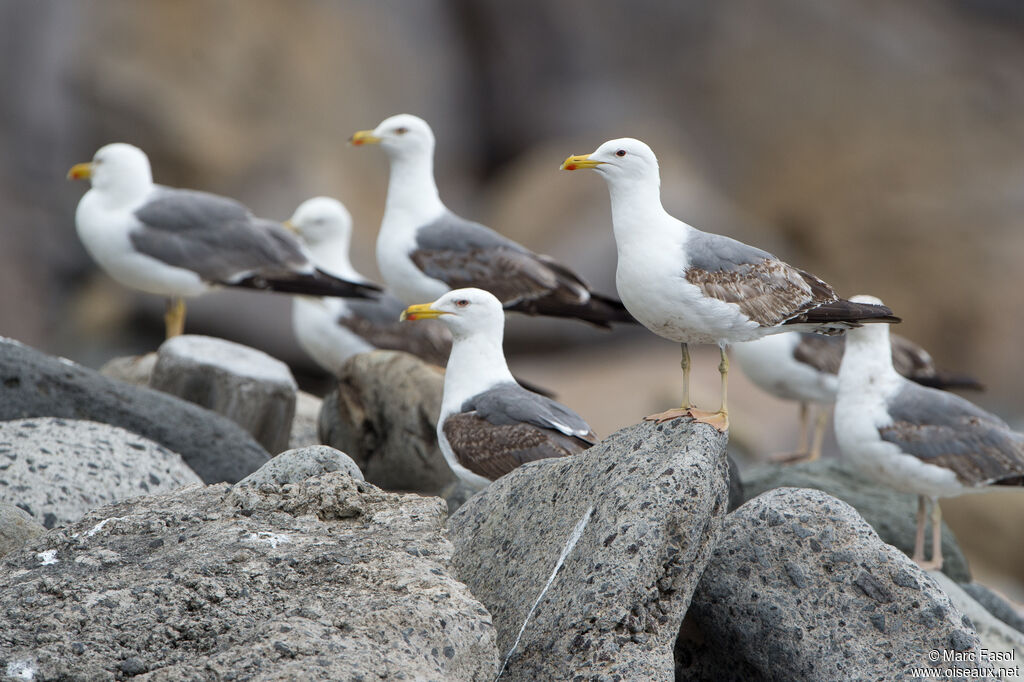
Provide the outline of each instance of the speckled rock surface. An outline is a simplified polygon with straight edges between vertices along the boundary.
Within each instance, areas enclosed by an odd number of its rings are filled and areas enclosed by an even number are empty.
[[[0,501],[0,557],[20,547],[32,538],[42,534],[46,529],[25,511],[8,502]]]
[[[259,350],[223,339],[197,335],[182,335],[167,340],[160,346],[150,380],[151,387],[197,404],[226,417],[243,427],[272,455],[287,450],[295,412],[297,385],[287,365]]]
[[[226,484],[182,489],[166,495],[134,499],[95,510],[78,523],[46,534],[0,560],[0,670],[14,666],[41,679],[114,680],[145,673],[150,681],[231,679],[272,680],[493,680],[496,670],[494,631],[487,611],[447,572],[452,547],[443,534],[444,504],[437,498],[389,494],[341,472],[330,472],[296,483],[230,489]]]
[[[406,353],[395,351],[374,351],[355,355],[346,362],[339,377],[338,390],[325,397],[319,420],[319,435],[322,442],[345,452],[356,462],[368,481],[388,490],[412,491],[439,496],[455,479],[436,443],[436,425],[440,410],[443,382],[443,370]]]
[[[68,360],[47,355],[10,339],[0,338],[0,421],[39,417],[53,417],[87,420],[114,425],[139,434],[181,455],[192,469],[206,482],[235,482],[257,469],[270,458],[267,452],[245,431],[234,422],[200,407],[164,393],[114,380]]]
[[[848,680],[906,680],[912,668],[930,665],[929,650],[971,652],[980,644],[976,632],[936,583],[899,550],[884,543],[853,507],[818,490],[778,488],[749,501],[726,517],[723,532],[695,594],[676,647],[678,679],[821,681]]]
[[[744,492],[747,500],[768,490],[780,487],[811,488],[821,490],[853,506],[876,531],[882,540],[903,550],[908,556],[912,554],[916,531],[917,496],[897,492],[878,485],[876,481],[865,476],[858,468],[846,465],[843,461],[834,458],[783,466],[762,466],[745,470],[743,478]],[[971,578],[967,562],[950,529],[944,523],[942,546],[944,560],[943,572],[957,582],[969,582]],[[931,556],[931,530],[926,535],[926,556]]]
[[[0,500],[17,505],[48,529],[76,521],[88,511],[105,504],[133,496],[164,492],[202,481],[186,464],[178,454],[140,436],[120,428],[95,422],[49,418],[0,422]]]
[[[673,643],[692,594],[718,536],[728,501],[728,470],[725,455],[726,437],[708,426],[677,420],[661,425],[646,422],[624,429],[577,456],[532,462],[503,477],[465,503],[449,520],[450,536],[455,547],[454,570],[491,612],[497,629],[500,656],[509,658],[502,680],[673,680]],[[544,588],[575,530],[579,539],[530,618],[516,649],[508,655],[530,609]]]
[[[288,483],[295,483],[305,479],[331,471],[339,471],[347,474],[358,480],[364,480],[362,473],[351,459],[344,453],[328,446],[321,445],[289,450],[278,455],[265,465],[236,484],[237,487],[250,486],[258,487],[264,485],[278,486]]]

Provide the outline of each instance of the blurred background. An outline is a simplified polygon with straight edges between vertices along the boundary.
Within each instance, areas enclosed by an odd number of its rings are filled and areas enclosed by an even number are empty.
[[[112,140],[136,143],[151,156],[156,182],[234,196],[265,217],[285,219],[302,200],[321,193],[341,198],[355,218],[354,262],[368,277],[377,275],[372,249],[383,208],[388,168],[380,150],[347,147],[347,136],[397,112],[417,113],[432,123],[438,140],[436,170],[441,193],[449,207],[576,268],[599,289],[613,294],[615,257],[606,187],[594,174],[558,172],[567,154],[590,152],[609,137],[634,136],[649,142],[661,160],[665,208],[693,225],[759,245],[831,282],[842,295],[877,294],[905,320],[898,331],[926,346],[943,366],[977,375],[989,388],[975,400],[1020,427],[1024,410],[1019,353],[1024,341],[1024,5],[1014,0],[904,0],[900,3],[802,0],[559,1],[230,0],[165,2],[0,0],[0,333],[96,368],[111,357],[154,350],[163,337],[163,301],[122,288],[91,263],[74,232],[74,209],[86,186],[64,181],[66,170]],[[508,351],[516,374],[549,387],[604,434],[679,401],[678,348],[641,330],[596,331],[576,322],[511,320]],[[187,331],[231,338],[267,351],[291,364],[303,387],[320,393],[330,384],[294,344],[287,297],[221,291],[191,303]],[[794,448],[796,407],[758,393],[736,370],[731,388],[734,448],[749,460]],[[1024,524],[1024,497],[1011,492],[943,503],[956,530],[958,505],[998,504],[1016,546],[965,548],[1013,555],[1011,566],[1024,564],[1013,530]],[[704,348],[696,357],[695,398],[711,408],[718,402],[717,354]]]

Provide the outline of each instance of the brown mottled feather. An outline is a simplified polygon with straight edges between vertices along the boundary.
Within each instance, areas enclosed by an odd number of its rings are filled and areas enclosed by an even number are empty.
[[[591,446],[596,439],[592,442],[579,438],[570,437],[551,429],[545,429],[526,423],[495,425],[471,412],[453,415],[445,420],[443,430],[451,448],[460,464],[478,475],[494,480],[508,473],[524,463],[541,459],[573,455]]]
[[[756,262],[743,264],[732,269],[711,271],[696,267],[689,268],[686,273],[686,280],[699,287],[704,295],[729,303],[737,304],[743,314],[763,327],[774,327],[809,309],[837,299],[835,292],[824,282],[781,261],[766,258]]]

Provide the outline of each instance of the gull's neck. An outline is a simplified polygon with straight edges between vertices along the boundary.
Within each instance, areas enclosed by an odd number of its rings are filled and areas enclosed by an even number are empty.
[[[664,236],[659,239],[659,232],[664,229],[667,219],[685,229],[686,225],[669,215],[662,205],[660,193],[660,183],[657,178],[625,178],[607,179],[611,203],[613,230],[616,242],[621,247],[638,242],[656,246],[663,242]]]
[[[493,334],[477,333],[467,336],[455,336],[445,375],[443,400],[441,412],[443,416],[459,412],[466,400],[500,383],[515,381],[507,366],[501,345],[501,333],[495,338]]]
[[[898,389],[903,380],[893,367],[888,325],[884,324],[869,324],[847,333],[844,353],[839,372],[839,394],[875,395],[883,398]]]
[[[365,282],[366,278],[351,265],[349,254],[350,245],[348,236],[340,235],[333,238],[324,240],[313,246],[307,247],[317,267],[333,275],[350,281]]]
[[[119,209],[131,209],[142,203],[155,188],[150,171],[147,167],[144,173],[141,169],[138,173],[122,174],[114,178],[107,178],[94,181],[90,192],[103,207],[108,210]]]
[[[433,172],[433,150],[427,153],[411,154],[395,154],[390,159],[390,174],[382,229],[386,229],[389,224],[422,224],[440,215],[446,209],[440,199]]]

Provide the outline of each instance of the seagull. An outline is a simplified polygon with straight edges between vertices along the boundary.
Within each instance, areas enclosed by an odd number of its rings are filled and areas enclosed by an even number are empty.
[[[659,336],[682,344],[683,398],[682,407],[646,417],[660,422],[686,415],[724,431],[728,428],[727,395],[728,362],[726,344],[747,341],[783,331],[810,331],[834,335],[867,322],[898,322],[885,306],[858,304],[840,298],[826,282],[786,263],[767,252],[724,236],[699,231],[667,213],[661,204],[659,166],[652,150],[640,140],[625,138],[607,141],[591,154],[568,157],[561,166],[562,170],[593,169],[606,180],[610,192],[613,228],[618,254],[616,288],[627,310],[643,325]],[[689,399],[689,343],[714,343],[720,347],[721,405],[717,413],[695,410]]]
[[[377,242],[376,252],[379,269],[389,289],[408,304],[437,298],[454,288],[477,287],[487,290],[500,299],[506,309],[536,315],[577,318],[601,327],[609,327],[611,322],[634,322],[619,301],[596,293],[575,273],[550,257],[533,253],[519,244],[482,225],[456,216],[441,202],[433,173],[434,135],[429,125],[422,119],[407,113],[386,118],[373,130],[358,131],[351,138],[352,145],[380,144],[390,160],[390,177],[385,210]]]
[[[820,456],[829,407],[834,403],[838,384],[838,372],[845,344],[845,336],[828,336],[805,332],[788,332],[771,335],[754,341],[733,344],[730,348],[733,359],[738,362],[749,379],[763,390],[781,399],[800,402],[800,444],[797,452],[782,461],[794,461],[798,459],[817,460]],[[945,390],[954,389],[985,390],[975,378],[940,370],[926,350],[912,341],[896,334],[890,334],[893,365],[900,374],[917,383]],[[812,434],[808,434],[808,421],[811,403],[818,407]]]
[[[993,486],[1024,486],[1024,435],[1011,430],[1004,421],[954,394],[916,384],[902,377],[893,367],[888,328],[881,324],[850,330],[839,373],[835,413],[835,432],[842,454],[886,486],[918,495],[917,532],[913,560],[926,569],[940,569],[943,562],[941,550],[941,509],[937,499],[986,490]],[[923,554],[927,507],[931,503],[932,559],[926,562]],[[860,302],[881,303],[874,297],[853,297]]]
[[[411,353],[430,363],[442,366],[446,363],[451,347],[451,335],[441,322],[428,322],[421,325],[402,324],[399,319],[406,305],[394,296],[385,293],[375,300],[367,300],[298,296],[293,299],[293,329],[300,346],[325,370],[337,375],[350,356],[376,349],[399,350]],[[307,248],[316,266],[325,272],[348,281],[364,283],[369,281],[354,268],[349,259],[352,219],[350,213],[339,200],[329,197],[315,197],[302,203],[284,225],[296,233]]]
[[[476,288],[463,288],[448,292],[432,303],[413,305],[405,309],[403,320],[440,319],[451,330],[454,342],[445,375],[441,410],[437,426],[438,443],[447,463],[455,474],[473,487],[484,486],[525,463],[540,459],[573,455],[595,444],[598,439],[583,418],[565,406],[529,390],[518,384],[508,369],[502,349],[504,313],[501,303],[493,294]]]
[[[245,206],[231,199],[203,192],[165,187],[153,183],[149,159],[141,149],[126,143],[112,143],[99,149],[91,162],[77,164],[69,170],[68,179],[91,179],[91,187],[79,202],[76,213],[76,226],[79,237],[92,258],[117,281],[126,286],[167,297],[166,330],[167,338],[183,333],[185,316],[184,298],[197,296],[216,286],[242,287],[290,293],[367,298],[374,296],[380,287],[364,282],[353,282],[331,276],[315,267],[295,237],[277,223],[256,218]]]

